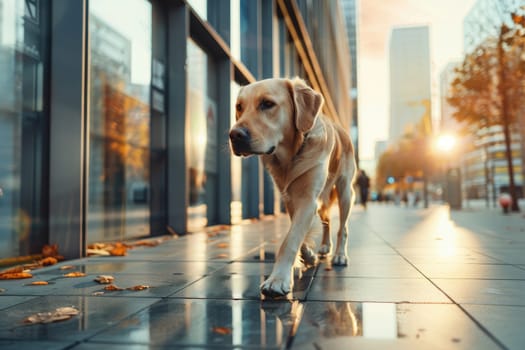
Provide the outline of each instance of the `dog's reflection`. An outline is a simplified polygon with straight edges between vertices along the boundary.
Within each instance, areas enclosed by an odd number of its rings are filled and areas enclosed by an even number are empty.
[[[362,315],[361,304],[357,303],[343,302],[310,302],[305,304],[296,300],[292,301],[280,300],[282,301],[263,301],[261,306],[266,315],[279,319],[284,328],[289,328],[289,335],[294,336],[300,324],[303,329],[311,327],[318,329],[319,335],[329,338],[343,336],[362,336]]]

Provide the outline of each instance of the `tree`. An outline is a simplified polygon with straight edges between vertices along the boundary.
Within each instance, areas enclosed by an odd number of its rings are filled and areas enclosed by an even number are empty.
[[[522,98],[524,90],[525,57],[523,53],[525,46],[525,21],[523,17],[511,12],[514,25],[512,28],[503,23],[500,25],[498,37],[487,37],[474,51],[465,57],[460,67],[456,68],[456,78],[451,84],[448,102],[456,108],[455,119],[481,129],[493,125],[499,125],[503,128],[507,166],[509,177],[509,189],[513,199],[512,210],[519,211],[517,191],[514,181],[514,171],[512,162],[511,139],[511,128],[516,122],[518,114],[523,111],[523,105]]]

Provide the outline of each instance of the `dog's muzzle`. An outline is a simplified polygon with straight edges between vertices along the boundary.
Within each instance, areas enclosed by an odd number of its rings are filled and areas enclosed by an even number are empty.
[[[250,142],[251,138],[250,134],[248,129],[243,127],[238,127],[231,129],[229,135],[232,148],[234,154],[238,156],[241,155],[247,155],[252,153]]]
[[[232,129],[231,128],[229,135],[232,148],[235,155],[239,156],[260,155],[265,154],[269,155],[274,153],[276,148],[275,146],[271,146],[267,151],[255,150],[253,149],[251,143],[251,138],[250,133],[248,129],[244,127],[237,127]]]

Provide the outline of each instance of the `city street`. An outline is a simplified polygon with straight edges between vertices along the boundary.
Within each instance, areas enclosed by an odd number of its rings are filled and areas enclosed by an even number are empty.
[[[399,207],[389,204],[371,203],[366,211],[356,205],[350,220],[349,267],[332,267],[324,262],[296,277],[293,295],[284,300],[267,300],[259,294],[259,285],[270,272],[278,245],[289,225],[286,216],[273,217],[230,227],[215,227],[205,232],[164,240],[159,246],[135,248],[123,257],[93,257],[65,262],[36,271],[30,280],[0,281],[0,348],[5,349],[159,349],[163,348],[268,349],[522,349],[525,342],[523,327],[525,309],[525,218],[521,212],[503,216],[501,210],[480,208],[449,212],[448,207],[435,204],[428,209]],[[80,312],[67,320],[45,324],[24,324],[26,317],[39,312],[50,312],[61,307],[73,307]],[[148,285],[146,290],[105,291],[104,286],[93,281],[98,275],[112,275],[116,286],[126,288],[137,285]],[[65,278],[60,266],[74,265],[73,271],[85,272],[85,277]],[[30,286],[30,281],[47,280],[50,285]]]

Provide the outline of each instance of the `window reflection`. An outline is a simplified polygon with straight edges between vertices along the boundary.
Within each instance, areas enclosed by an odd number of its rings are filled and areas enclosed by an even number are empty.
[[[90,66],[90,84],[89,115],[90,127],[88,221],[88,242],[128,238],[149,234],[149,198],[150,118],[151,40],[151,4],[144,0],[115,0],[111,1],[93,0],[89,4]],[[124,8],[127,12],[126,16],[114,16]]]
[[[204,51],[197,46],[193,41],[188,40],[188,67],[189,89],[188,93],[189,97],[189,102],[186,121],[187,127],[187,150],[190,188],[189,186],[188,231],[195,231],[207,225],[206,185],[207,179],[206,169],[207,162],[211,161],[210,157],[206,157],[207,150],[209,142],[213,142],[212,138],[213,133],[208,134],[208,129],[214,122],[216,107],[214,109],[214,103],[207,97],[208,59]]]
[[[8,257],[39,252],[47,241],[44,220],[45,200],[43,184],[46,164],[47,120],[44,108],[44,73],[47,67],[46,60],[46,3],[37,1],[0,0],[0,188],[0,259]]]

